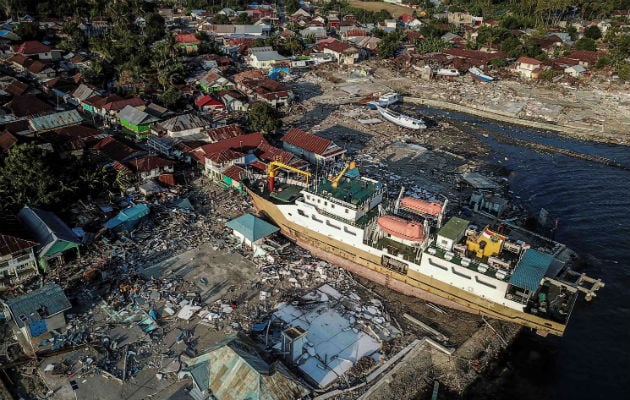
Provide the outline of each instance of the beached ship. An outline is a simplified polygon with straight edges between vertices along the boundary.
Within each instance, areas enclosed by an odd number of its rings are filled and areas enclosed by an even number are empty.
[[[423,119],[419,118],[414,118],[397,112],[387,108],[382,107],[378,105],[373,105],[380,114],[382,116],[389,121],[397,125],[407,128],[417,130],[426,129],[426,125]]]
[[[468,69],[468,71],[472,77],[480,81],[485,83],[494,81],[494,78],[486,74],[480,69],[476,67],[472,67]]]
[[[579,293],[585,293],[588,301],[604,283],[572,271],[567,264],[566,248],[559,244],[544,247],[516,238],[503,226],[486,225],[478,229],[467,220],[457,217],[445,219],[446,202],[432,201],[404,196],[404,188],[396,200],[384,200],[386,190],[382,183],[360,175],[358,168],[351,162],[335,177],[312,177],[310,173],[275,162],[270,164],[267,177],[250,177],[245,182],[256,210],[277,225],[283,234],[314,254],[361,276],[405,294],[415,296],[437,304],[505,320],[535,329],[542,334],[563,335]],[[277,178],[284,173],[284,182]]]

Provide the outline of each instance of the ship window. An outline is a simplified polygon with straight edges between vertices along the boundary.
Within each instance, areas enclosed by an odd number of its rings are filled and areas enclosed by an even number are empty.
[[[350,230],[346,227],[344,227],[344,232],[350,234],[354,236],[356,236],[356,233]]]
[[[476,282],[478,283],[494,289],[496,289],[496,286],[487,282],[481,280],[477,277],[475,277]]]
[[[317,203],[321,203],[321,199],[317,199]]]
[[[455,275],[468,279],[472,279],[472,277],[468,275],[461,273],[457,271],[456,271],[454,267],[451,267],[452,271]]]
[[[324,205],[327,206],[328,204],[327,200],[326,202],[325,200]]]
[[[302,216],[306,216],[305,217],[307,216],[303,210],[299,209],[298,210],[298,214]]]
[[[310,195],[306,195],[306,199],[309,200],[310,200]]]
[[[331,223],[330,220],[327,220],[326,223],[327,225],[336,229],[341,230],[341,228]]]
[[[436,263],[431,259],[429,259],[429,264],[433,266],[441,269],[445,271],[449,271],[447,270],[449,269]]]
[[[311,218],[315,221],[321,223],[322,223],[325,221],[317,219],[315,215],[312,215]]]
[[[345,213],[349,213],[349,211],[346,207],[345,212]]]
[[[331,203],[331,208],[335,208],[335,205]]]

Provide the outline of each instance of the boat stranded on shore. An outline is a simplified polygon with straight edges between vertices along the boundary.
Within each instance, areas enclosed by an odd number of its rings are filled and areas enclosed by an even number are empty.
[[[446,220],[446,203],[434,202],[404,196],[404,187],[395,201],[384,200],[385,187],[381,182],[361,176],[355,164],[349,164],[334,178],[312,177],[311,173],[274,163],[266,176],[250,176],[246,181],[247,189],[258,212],[275,223],[283,234],[314,254],[361,276],[405,294],[472,313],[486,315],[532,328],[542,335],[551,334],[561,336],[564,332],[579,293],[583,293],[589,301],[604,284],[570,269],[571,253],[565,246],[552,241],[538,242],[534,237],[521,239],[516,231],[508,229],[502,224],[473,225],[471,221],[456,217]],[[304,184],[275,182],[279,170],[284,174],[295,172],[304,177]]]

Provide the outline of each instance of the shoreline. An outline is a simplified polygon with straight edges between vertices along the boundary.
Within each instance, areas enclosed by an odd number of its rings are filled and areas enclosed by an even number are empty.
[[[626,146],[630,146],[630,144],[618,140],[614,140],[611,133],[600,132],[584,127],[562,125],[531,120],[504,114],[496,110],[492,110],[486,107],[475,105],[465,106],[455,103],[431,99],[427,99],[411,96],[404,96],[403,101],[419,105],[446,111],[452,111],[486,119],[493,121],[505,123],[554,132],[562,136],[573,139]]]

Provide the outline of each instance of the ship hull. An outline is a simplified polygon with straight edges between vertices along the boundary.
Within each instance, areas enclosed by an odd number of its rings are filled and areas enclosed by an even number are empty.
[[[315,255],[360,276],[406,295],[416,297],[451,308],[479,315],[485,315],[535,329],[540,335],[553,334],[561,337],[567,325],[548,320],[489,301],[464,290],[452,286],[411,269],[405,274],[401,274],[384,267],[380,256],[361,250],[295,223],[286,218],[278,205],[247,189],[255,208],[259,214],[275,223],[280,228],[281,233]]]

